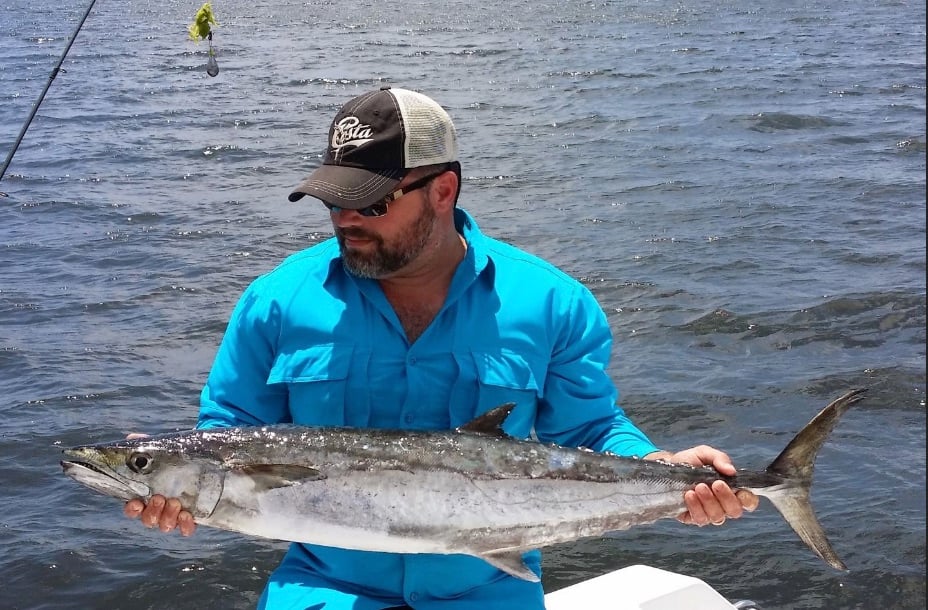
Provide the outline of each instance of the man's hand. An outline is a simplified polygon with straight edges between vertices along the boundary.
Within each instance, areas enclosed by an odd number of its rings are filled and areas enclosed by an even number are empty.
[[[710,485],[700,483],[695,488],[684,493],[684,500],[688,509],[676,518],[682,523],[702,526],[709,525],[722,525],[727,518],[737,519],[741,517],[744,511],[753,512],[759,504],[759,498],[748,490],[732,490],[723,480],[716,480]],[[644,456],[648,460],[659,460],[671,463],[683,463],[695,466],[710,466],[723,475],[735,475],[736,468],[727,454],[710,446],[702,445],[674,453],[660,451]]]
[[[196,524],[191,513],[182,509],[180,501],[175,498],[168,499],[161,495],[153,495],[147,505],[139,498],[128,501],[124,507],[124,514],[131,519],[140,518],[142,523],[147,527],[152,528],[157,526],[161,531],[166,533],[178,528],[182,536],[191,536],[196,528]],[[127,435],[127,439],[146,438],[146,434],[132,433]]]
[[[168,499],[161,495],[153,495],[147,505],[140,499],[134,499],[127,502],[124,507],[124,514],[130,518],[140,518],[142,523],[147,527],[152,528],[157,526],[161,531],[166,533],[178,528],[182,536],[189,536],[193,534],[196,528],[196,524],[191,513],[182,509],[180,501],[175,498]]]

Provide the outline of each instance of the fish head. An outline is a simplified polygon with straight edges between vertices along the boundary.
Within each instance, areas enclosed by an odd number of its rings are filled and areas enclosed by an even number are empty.
[[[223,475],[218,461],[202,454],[190,454],[177,444],[157,437],[150,437],[104,444],[78,446],[62,450],[65,457],[61,462],[64,473],[76,481],[102,494],[124,500],[140,498],[146,501],[157,494],[170,498],[178,498],[187,510],[203,503],[206,496],[219,496]]]

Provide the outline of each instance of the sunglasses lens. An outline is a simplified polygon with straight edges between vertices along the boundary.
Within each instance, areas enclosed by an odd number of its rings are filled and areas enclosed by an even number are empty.
[[[378,217],[384,215],[387,210],[387,204],[383,202],[379,202],[357,210],[360,215],[367,217]]]
[[[362,216],[367,217],[376,217],[384,215],[385,211],[386,205],[382,203],[377,203],[367,207],[353,210]],[[345,208],[327,202],[323,202],[323,205],[331,212],[337,213],[344,210],[348,210],[351,208]]]

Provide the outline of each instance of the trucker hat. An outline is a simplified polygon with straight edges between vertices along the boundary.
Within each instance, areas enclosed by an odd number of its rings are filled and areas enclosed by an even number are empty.
[[[456,162],[458,153],[456,131],[449,115],[437,102],[419,92],[387,86],[355,97],[344,105],[335,117],[329,130],[329,138],[322,164],[289,194],[289,201],[296,201],[308,194],[331,205],[349,209],[361,209],[382,199],[392,192],[409,170],[417,167]]]

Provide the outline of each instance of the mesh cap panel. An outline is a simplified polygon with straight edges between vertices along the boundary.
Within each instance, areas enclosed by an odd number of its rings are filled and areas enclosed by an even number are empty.
[[[391,92],[397,101],[406,131],[405,150],[406,167],[411,168],[446,163],[457,160],[457,144],[456,133],[451,119],[442,107],[429,98],[419,93],[403,89],[392,89]]]

